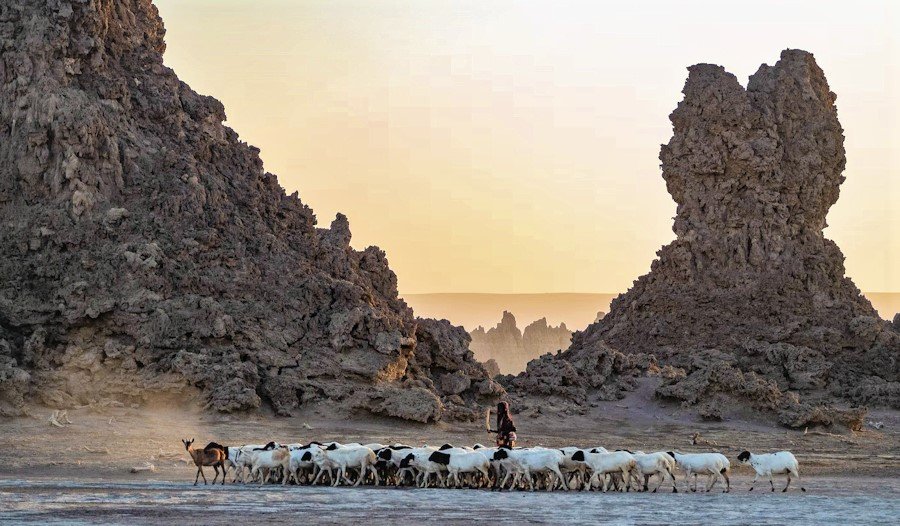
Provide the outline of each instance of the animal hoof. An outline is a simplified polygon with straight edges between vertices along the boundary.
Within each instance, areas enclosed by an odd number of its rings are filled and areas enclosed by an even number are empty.
[[[673,488],[673,492],[671,493],[678,493],[678,492],[677,488]]]
[[[806,492],[805,488],[801,488],[802,493],[803,492]]]
[[[786,488],[782,490],[783,493],[787,491],[787,488]]]

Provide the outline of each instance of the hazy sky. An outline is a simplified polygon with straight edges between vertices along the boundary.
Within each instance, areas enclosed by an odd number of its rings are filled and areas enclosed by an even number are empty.
[[[671,222],[675,207],[660,176],[658,150],[672,134],[668,116],[680,99],[687,66],[701,61],[722,64],[743,82],[764,62],[774,64],[784,47],[813,51],[838,97],[839,116],[845,130],[848,162],[839,202],[830,210],[828,236],[842,246],[849,274],[864,291],[900,291],[900,46],[900,9],[891,1],[677,1],[584,2],[205,0],[155,0],[168,27],[166,63],[196,90],[223,100],[230,124],[246,141],[261,148],[266,168],[314,209],[321,225],[327,226],[339,210],[349,216],[355,248],[376,244],[386,250],[403,292],[619,292],[648,270],[658,248],[672,239]]]

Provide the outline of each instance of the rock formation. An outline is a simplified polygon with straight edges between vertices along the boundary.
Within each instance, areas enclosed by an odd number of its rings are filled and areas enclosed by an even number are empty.
[[[347,218],[339,214],[329,228],[317,228],[314,213],[295,195],[286,195],[274,176],[264,171],[258,149],[241,142],[235,132],[224,125],[225,109],[216,99],[195,93],[162,63],[164,27],[151,0],[8,0],[0,8],[0,268],[0,412],[17,412],[26,399],[60,408],[111,398],[136,404],[164,395],[183,399],[200,395],[213,410],[230,411],[253,409],[266,402],[280,414],[323,400],[412,420],[434,421],[446,413],[466,417],[478,415],[476,401],[492,401],[500,389],[467,349],[468,335],[445,321],[419,320],[397,295],[396,278],[380,248],[352,249]]]
[[[828,208],[837,201],[845,163],[842,130],[825,76],[810,53],[788,49],[775,66],[762,65],[750,78],[746,89],[720,66],[701,64],[690,67],[683,100],[670,117],[675,133],[661,151],[663,178],[678,207],[673,229],[677,238],[659,251],[650,271],[612,302],[609,314],[574,336],[571,348],[553,360],[552,374],[541,380],[545,362],[529,366],[527,384],[560,382],[556,370],[594,356],[609,356],[613,348],[626,354],[653,353],[660,363],[674,368],[656,394],[691,405],[725,396],[764,411],[775,411],[783,424],[794,426],[836,422],[856,426],[864,410],[839,411],[833,404],[868,404],[900,406],[900,339],[844,273],[843,257],[837,245],[823,236]],[[566,373],[569,383],[583,386],[583,369],[579,365]]]
[[[501,373],[517,373],[523,370],[528,361],[549,352],[553,352],[569,347],[572,335],[564,323],[557,327],[549,326],[545,317],[535,321],[525,328],[524,332],[519,330],[514,315],[504,310],[501,320],[496,327],[486,330],[480,326],[470,333],[472,341],[470,346],[478,359],[487,361],[492,359],[497,365]]]

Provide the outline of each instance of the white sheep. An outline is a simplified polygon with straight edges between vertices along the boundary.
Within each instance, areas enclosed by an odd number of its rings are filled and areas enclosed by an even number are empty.
[[[446,465],[429,460],[431,455],[438,449],[430,446],[426,446],[421,448],[414,448],[404,451],[405,456],[399,466],[401,470],[415,469],[418,473],[415,479],[420,487],[428,487],[430,482],[430,475],[435,474],[440,484],[444,487],[445,481],[442,472],[447,470]]]
[[[726,488],[723,492],[730,492],[730,480],[728,475],[730,468],[730,463],[726,457],[719,453],[700,453],[684,454],[670,451],[666,453],[672,457],[685,473],[685,480],[686,488],[690,491],[697,492],[697,474],[707,474],[707,480],[706,491],[709,492],[715,485],[720,477],[723,476],[726,482]],[[689,477],[694,475],[694,488],[691,490]]]
[[[260,484],[263,484],[268,479],[272,469],[281,468],[283,473],[282,484],[286,484],[289,477],[290,461],[290,452],[286,446],[279,446],[274,449],[254,450],[250,451],[251,476],[260,476]]]
[[[742,463],[751,465],[756,473],[749,490],[752,491],[756,481],[761,476],[768,476],[773,493],[775,490],[773,479],[773,475],[780,474],[787,474],[787,483],[782,492],[786,492],[791,482],[792,474],[800,484],[799,464],[792,452],[784,451],[766,454],[753,454],[748,451],[743,451],[737,458]],[[801,485],[801,489],[804,493],[806,490]]]
[[[429,457],[429,461],[446,466],[449,473],[447,482],[455,481],[455,487],[460,487],[461,482],[460,473],[466,474],[473,473],[481,473],[486,481],[489,477],[488,471],[490,464],[488,457],[484,454],[480,452],[457,451],[455,447],[454,449],[442,451],[435,451]]]
[[[645,453],[638,451],[632,454],[635,458],[637,470],[643,478],[643,491],[649,491],[648,484],[651,477],[655,475],[659,476],[659,482],[652,492],[656,492],[665,481],[667,474],[670,478],[672,483],[673,493],[678,493],[674,474],[675,466],[675,460],[665,452]]]
[[[578,462],[583,462],[592,473],[584,488],[585,492],[590,490],[595,484],[599,485],[601,477],[603,478],[602,492],[607,492],[612,477],[605,476],[620,473],[624,483],[621,491],[625,491],[630,488],[636,465],[635,458],[629,453],[625,451],[618,451],[610,453],[599,453],[586,452],[582,450],[574,453],[572,459]]]
[[[347,446],[334,449],[322,448],[309,449],[311,460],[322,470],[334,468],[338,469],[338,474],[334,479],[333,486],[337,486],[343,478],[348,484],[352,483],[347,475],[347,470],[353,468],[359,468],[360,474],[354,486],[358,486],[365,478],[368,468],[375,465],[376,459],[375,452],[364,446]],[[380,483],[378,473],[373,469],[376,486]],[[321,470],[313,481],[314,485],[322,474]]]
[[[511,475],[515,475],[510,487],[514,487],[523,475],[528,482],[532,492],[535,488],[532,475],[540,473],[553,473],[563,488],[569,492],[569,488],[559,466],[563,461],[563,454],[560,450],[539,448],[523,449],[510,449],[502,448],[494,453],[492,460],[497,461],[508,471],[500,486],[501,490]],[[557,483],[552,479],[547,485],[547,491],[552,491]]]

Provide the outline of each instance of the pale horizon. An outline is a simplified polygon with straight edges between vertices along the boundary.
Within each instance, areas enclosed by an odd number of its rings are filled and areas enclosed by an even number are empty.
[[[751,9],[730,8],[719,2],[637,2],[627,6],[590,2],[381,2],[322,2],[275,0],[157,0],[168,31],[165,61],[194,89],[224,102],[230,125],[249,143],[259,148],[267,170],[275,174],[288,193],[295,191],[316,213],[320,226],[327,226],[338,211],[348,215],[355,248],[377,245],[385,250],[402,295],[426,293],[620,293],[648,271],[658,249],[675,238],[670,226],[676,209],[659,172],[658,150],[672,135],[668,116],[680,100],[687,67],[700,61],[721,64],[743,83],[763,63],[774,64],[783,48],[800,48],[812,52],[828,78],[845,132],[848,163],[840,198],[829,214],[827,234],[845,253],[847,273],[862,291],[900,292],[900,211],[900,185],[895,181],[900,168],[900,39],[897,35],[900,8],[890,2],[756,2]]]

